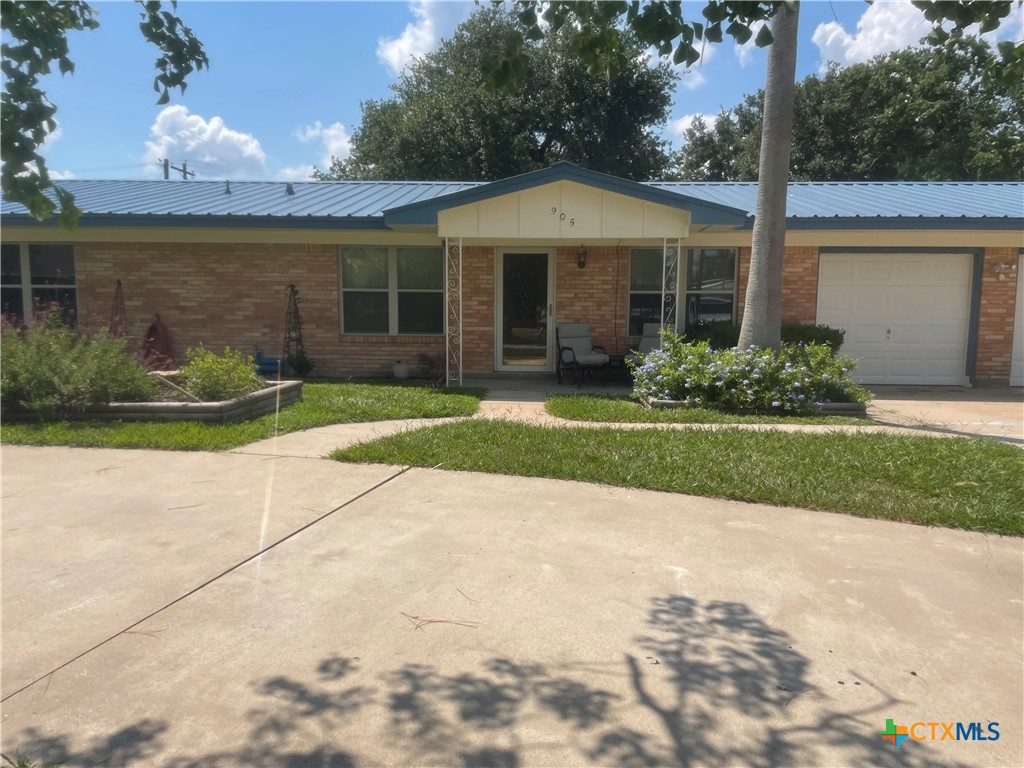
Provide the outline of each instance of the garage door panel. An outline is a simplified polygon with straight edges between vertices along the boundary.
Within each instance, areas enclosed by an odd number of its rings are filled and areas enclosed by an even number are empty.
[[[885,290],[875,290],[860,288],[856,291],[853,307],[857,312],[875,312],[888,310],[891,306],[891,297],[889,291]]]
[[[964,384],[972,257],[967,254],[904,254],[879,252],[871,254],[822,254],[819,268],[818,322],[846,330],[846,338],[842,352],[860,360],[854,377],[862,383],[923,384]]]
[[[889,285],[892,279],[892,273],[891,264],[887,261],[883,261],[870,259],[866,259],[858,263],[853,271],[857,282],[862,285]]]

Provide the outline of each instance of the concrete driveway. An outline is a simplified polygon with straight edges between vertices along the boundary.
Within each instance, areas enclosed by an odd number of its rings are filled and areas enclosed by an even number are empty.
[[[882,423],[919,428],[923,430],[949,434],[982,435],[998,437],[1010,442],[1024,443],[1024,389],[1011,387],[980,387],[974,388],[948,387],[871,386],[874,399],[869,406],[869,416]]]
[[[307,458],[7,447],[3,449],[3,751],[74,766],[660,765],[1023,765],[1022,541],[820,513],[554,481],[341,464]],[[878,735],[890,718],[897,724],[998,721],[998,741],[907,740],[897,749]]]

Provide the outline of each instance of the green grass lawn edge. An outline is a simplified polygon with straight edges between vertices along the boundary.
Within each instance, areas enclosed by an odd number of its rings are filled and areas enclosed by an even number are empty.
[[[425,386],[340,382],[336,383],[308,382],[303,386],[303,399],[282,409],[277,417],[273,414],[246,421],[228,424],[207,424],[196,422],[67,421],[8,423],[0,424],[0,443],[11,445],[90,447],[152,449],[156,450],[217,451],[227,450],[271,437],[276,433],[280,435],[333,424],[428,418],[467,417],[475,414],[487,390],[480,388],[441,389]]]
[[[642,406],[627,395],[606,395],[572,394],[550,396],[545,403],[545,411],[553,416],[571,421],[604,423],[695,424],[791,424],[864,426],[872,424],[870,420],[861,417],[816,415],[804,416],[740,415],[710,409],[694,408],[648,408]]]
[[[544,427],[513,422],[472,420],[428,427],[333,451],[331,458],[346,462],[377,463],[568,480],[843,513],[859,516],[1017,536],[1024,536],[1024,455],[1019,448],[984,439],[842,433],[795,433],[776,430],[691,429],[619,430],[607,427]]]

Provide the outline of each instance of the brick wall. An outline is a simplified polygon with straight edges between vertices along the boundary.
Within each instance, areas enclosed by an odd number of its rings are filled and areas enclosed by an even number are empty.
[[[610,246],[587,246],[587,265],[581,270],[577,265],[578,246],[556,248],[556,310],[558,323],[587,322],[591,324],[591,338],[595,344],[604,346],[609,354],[625,354],[639,339],[626,337],[626,320],[628,301],[629,248]]]
[[[1010,372],[1017,280],[1022,278],[1011,266],[1018,264],[1018,248],[987,248],[984,253],[981,286],[981,303],[978,330],[978,339],[975,362],[975,375],[977,383],[1007,383]],[[1002,275],[1004,279],[1000,280],[995,268],[999,263],[1007,266]]]
[[[200,343],[219,352],[226,345],[248,352],[258,345],[269,355],[278,356],[282,350],[288,283],[295,283],[299,291],[305,345],[320,374],[350,372],[390,375],[391,364],[398,359],[411,363],[415,373],[421,353],[442,354],[444,337],[340,335],[338,288],[338,248],[328,245],[191,244],[118,243],[114,244],[80,244],[75,251],[80,316],[108,319],[117,279],[122,279],[130,335],[140,340],[155,313],[159,313],[171,336],[175,361],[183,361],[186,348]]]
[[[815,323],[816,315],[819,251],[818,247],[798,246],[786,246],[784,251],[782,298],[782,322],[787,323]],[[752,248],[742,246],[739,251],[737,306],[737,322],[742,321]]]

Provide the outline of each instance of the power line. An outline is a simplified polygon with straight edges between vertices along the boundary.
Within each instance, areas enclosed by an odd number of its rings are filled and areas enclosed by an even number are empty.
[[[182,164],[180,168],[170,165],[170,159],[164,159],[161,161],[163,170],[163,176],[165,180],[169,180],[169,171],[173,170],[182,174],[182,178],[187,181],[190,178],[195,178],[195,172],[187,170],[187,161],[182,161]]]

